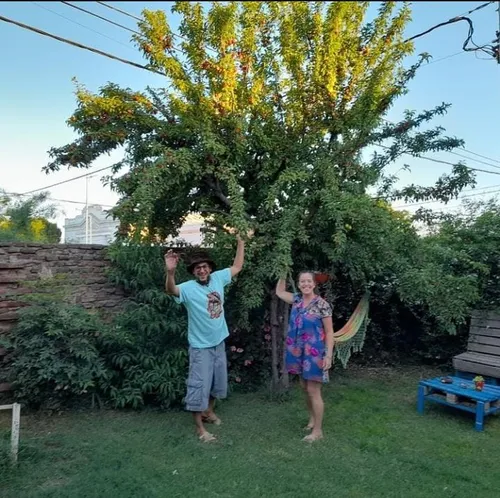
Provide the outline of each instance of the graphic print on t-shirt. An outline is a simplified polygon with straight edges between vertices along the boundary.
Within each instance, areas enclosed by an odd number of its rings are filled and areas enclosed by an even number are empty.
[[[220,317],[222,313],[222,302],[220,294],[215,291],[207,295],[208,300],[207,305],[207,309],[209,314],[212,319],[216,319]]]

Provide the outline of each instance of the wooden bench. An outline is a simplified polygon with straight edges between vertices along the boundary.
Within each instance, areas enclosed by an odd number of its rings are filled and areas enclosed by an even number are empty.
[[[458,355],[453,358],[453,366],[458,375],[464,374],[473,375],[478,375],[495,380],[500,379],[500,314],[491,312],[474,312],[471,319],[468,344],[466,352]],[[494,383],[487,379],[488,383]],[[493,382],[497,384],[500,382]]]

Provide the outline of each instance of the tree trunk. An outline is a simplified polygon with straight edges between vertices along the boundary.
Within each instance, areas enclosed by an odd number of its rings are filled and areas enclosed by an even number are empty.
[[[270,311],[271,339],[272,363],[272,389],[275,393],[279,386],[280,382],[279,367],[279,363],[278,342],[281,338],[279,323],[278,310],[279,302],[274,290],[272,293]]]
[[[290,305],[287,303],[283,303],[282,324],[282,341],[281,339],[282,347],[282,370],[281,385],[284,389],[288,389],[289,385],[289,376],[286,367],[286,354],[287,350],[286,345],[286,341],[288,330],[288,326]]]

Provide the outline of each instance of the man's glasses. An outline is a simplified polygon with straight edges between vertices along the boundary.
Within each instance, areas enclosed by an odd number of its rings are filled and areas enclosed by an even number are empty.
[[[194,270],[195,272],[203,270],[208,270],[210,268],[209,265],[206,264],[202,265],[196,266]]]

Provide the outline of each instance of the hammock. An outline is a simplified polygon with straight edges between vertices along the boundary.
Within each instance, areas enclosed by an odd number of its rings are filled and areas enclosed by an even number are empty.
[[[341,329],[334,333],[334,356],[338,358],[344,368],[346,368],[348,361],[353,353],[360,352],[363,347],[368,323],[369,301],[369,293],[366,293],[360,301],[346,324]]]

